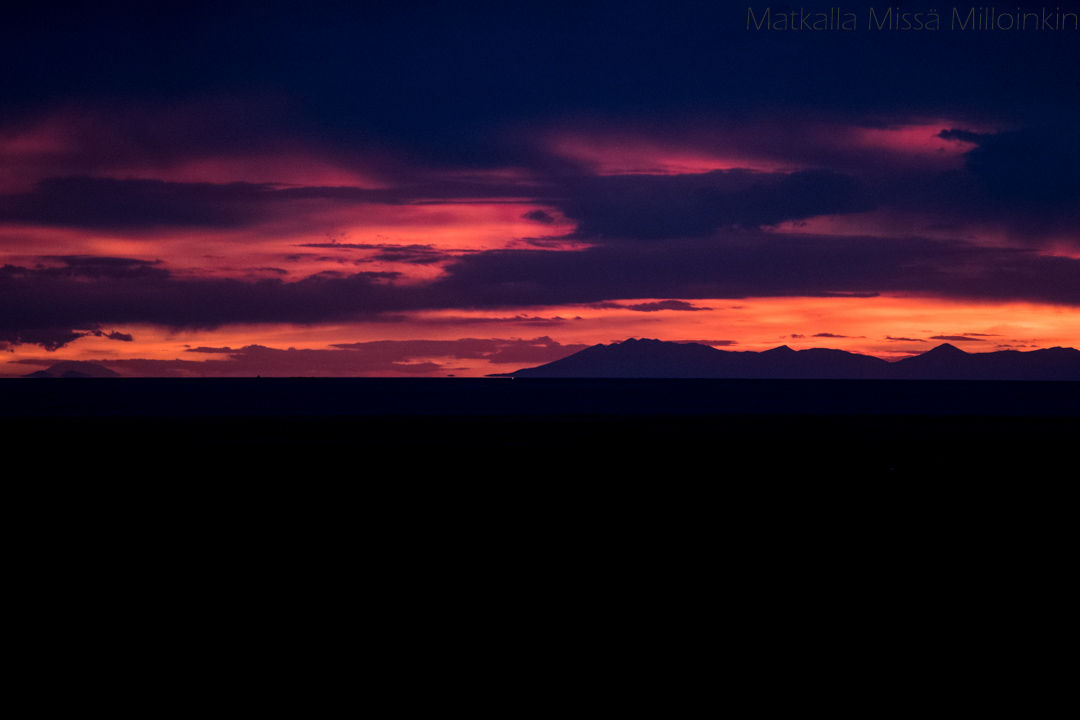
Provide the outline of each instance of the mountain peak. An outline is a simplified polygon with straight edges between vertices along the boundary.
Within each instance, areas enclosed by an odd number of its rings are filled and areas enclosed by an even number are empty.
[[[942,356],[951,356],[968,355],[969,353],[947,342],[939,345],[927,352],[925,355]]]

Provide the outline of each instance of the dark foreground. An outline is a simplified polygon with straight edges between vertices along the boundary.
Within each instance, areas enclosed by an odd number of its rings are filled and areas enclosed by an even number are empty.
[[[97,621],[118,612],[188,636],[212,635],[198,656],[250,620],[250,633],[237,640],[258,652],[282,642],[282,619],[336,642],[361,608],[364,643],[377,630],[389,633],[392,647],[472,647],[476,628],[491,626],[518,645],[525,627],[559,646],[558,657],[609,625],[599,642],[620,653],[626,642],[641,647],[643,626],[697,641],[707,632],[746,632],[771,654],[781,641],[813,650],[798,667],[814,667],[819,647],[834,647],[838,627],[905,664],[899,641],[911,643],[920,667],[943,636],[975,650],[1003,642],[1000,617],[1016,615],[1028,634],[1051,600],[1070,596],[1052,584],[1067,577],[1075,540],[1076,439],[1080,436],[1080,383],[1006,383],[773,381],[281,380],[19,380],[0,383],[0,427],[8,460],[2,483],[13,559],[29,568],[26,588],[48,588],[31,599],[56,622],[81,606]],[[1020,614],[1011,600],[1021,593],[1039,607]],[[863,644],[846,651],[862,665]]]
[[[625,478],[751,478],[794,473],[827,477],[890,474],[913,476],[1007,472],[1052,476],[1071,466],[1080,424],[1080,382],[674,380],[380,379],[235,379],[11,380],[0,383],[0,416],[5,440],[25,449],[40,447],[41,463],[80,463],[86,457],[110,458],[117,468],[181,467],[197,473],[288,472],[320,477],[349,473],[364,477],[440,473],[511,480],[535,474],[556,481],[580,474],[626,473]]]

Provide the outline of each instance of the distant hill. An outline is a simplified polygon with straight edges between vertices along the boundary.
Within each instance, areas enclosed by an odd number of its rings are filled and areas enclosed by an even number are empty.
[[[63,361],[52,366],[45,370],[37,371],[23,377],[42,378],[118,378],[123,377],[114,371],[98,364],[80,361]]]
[[[796,351],[784,345],[767,351],[726,351],[695,343],[677,343],[646,339],[630,339],[620,343],[596,345],[551,363],[500,375],[504,377],[533,378],[745,378],[768,379],[904,379],[937,380],[1080,380],[1080,351],[1072,348],[1054,348],[1024,352],[1011,350],[971,354],[946,343],[920,355],[893,362],[870,356],[833,349],[817,348]]]

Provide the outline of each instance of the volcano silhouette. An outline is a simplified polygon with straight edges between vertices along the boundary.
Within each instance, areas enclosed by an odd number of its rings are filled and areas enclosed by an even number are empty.
[[[118,378],[122,377],[119,373],[96,363],[81,361],[62,361],[51,366],[47,369],[34,372],[24,377],[49,378]]]

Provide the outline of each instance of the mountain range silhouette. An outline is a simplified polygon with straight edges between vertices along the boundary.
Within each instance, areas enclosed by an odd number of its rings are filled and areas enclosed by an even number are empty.
[[[946,342],[925,353],[891,362],[875,357],[836,349],[814,348],[796,351],[785,345],[765,351],[726,351],[696,343],[679,343],[648,339],[629,339],[621,343],[599,344],[548,364],[493,376],[523,378],[674,378],[825,379],[833,380],[856,379],[1080,381],[1080,349],[1057,347],[1024,352],[1011,350],[982,353],[968,353]]]

